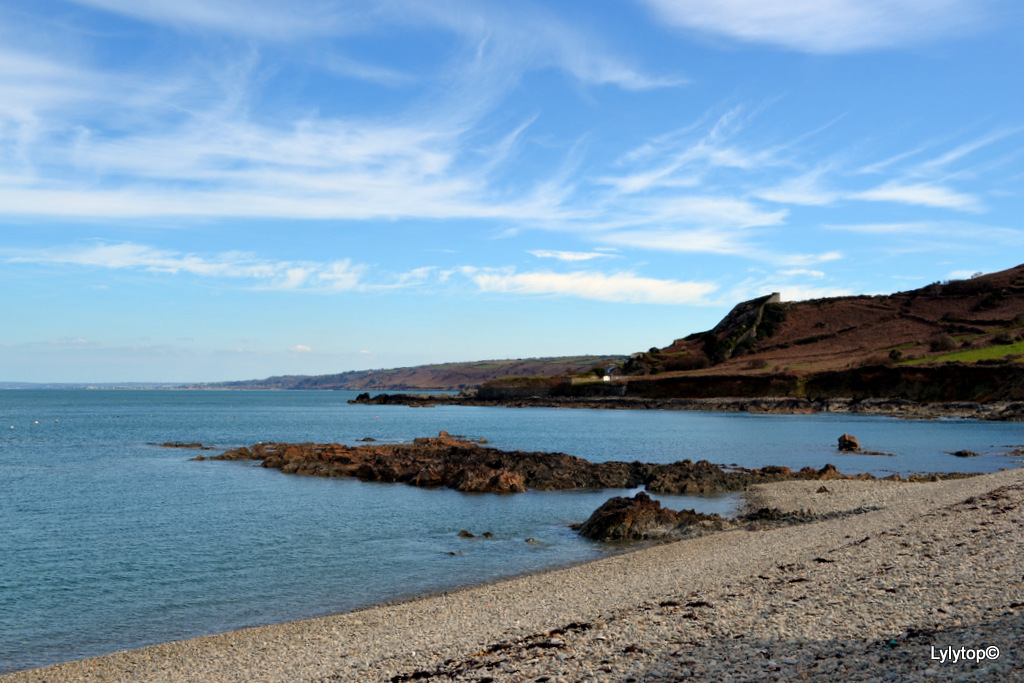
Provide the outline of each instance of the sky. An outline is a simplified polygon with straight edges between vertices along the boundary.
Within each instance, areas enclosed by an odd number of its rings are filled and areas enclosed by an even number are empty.
[[[786,300],[901,291],[1024,263],[1024,5],[1017,0],[563,0],[559,2],[420,0],[0,0],[0,382],[208,382],[472,360],[637,352],[714,326],[737,302],[776,291]]]

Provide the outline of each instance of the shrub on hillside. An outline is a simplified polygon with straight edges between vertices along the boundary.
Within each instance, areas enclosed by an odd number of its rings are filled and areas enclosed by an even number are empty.
[[[1015,338],[1008,332],[1004,331],[996,335],[992,340],[994,344],[1003,345],[1010,345],[1015,343]]]
[[[950,352],[956,349],[957,347],[956,341],[949,335],[941,335],[929,341],[929,349],[933,352]]]
[[[710,364],[708,358],[702,355],[687,353],[686,354],[670,355],[663,359],[662,368],[663,371],[684,371],[708,368]]]

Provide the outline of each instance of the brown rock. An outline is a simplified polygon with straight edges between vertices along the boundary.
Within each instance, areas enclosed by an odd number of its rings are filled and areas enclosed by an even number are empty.
[[[817,471],[817,479],[823,480],[842,479],[846,477],[837,471],[836,467],[832,464],[826,464],[823,468]]]
[[[564,453],[505,451],[483,446],[479,442],[458,437],[415,438],[412,444],[370,444],[351,446],[333,443],[261,443],[250,447],[230,450],[211,459],[240,460],[262,460],[261,467],[280,469],[284,473],[334,477],[351,476],[366,481],[400,482],[423,487],[443,486],[466,492],[514,493],[531,489],[542,490],[630,488],[644,486],[649,492],[693,495],[742,490],[752,484],[796,478],[803,479],[846,478],[830,465],[820,471],[807,467],[795,473],[785,467],[769,466],[761,469],[727,468],[704,461],[685,460],[668,464],[614,461],[595,463]]]
[[[677,511],[666,508],[643,492],[638,492],[634,498],[622,497],[611,498],[595,511],[579,529],[579,535],[595,540],[606,541],[680,538],[691,533],[692,528],[725,528],[729,523],[718,515],[706,515],[690,510]]]
[[[857,438],[845,432],[838,440],[838,450],[845,452],[857,452],[861,450],[861,446]]]

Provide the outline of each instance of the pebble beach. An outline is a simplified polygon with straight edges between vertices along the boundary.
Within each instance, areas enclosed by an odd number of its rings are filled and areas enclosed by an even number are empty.
[[[0,676],[2,683],[121,681],[491,681],[564,682],[714,680],[1024,680],[1024,554],[1024,470],[1016,469],[972,478],[923,483],[891,481],[791,481],[752,487],[746,494],[748,507],[807,512],[821,521],[787,525],[753,523],[738,529],[650,547],[595,562],[329,617],[235,631]]]

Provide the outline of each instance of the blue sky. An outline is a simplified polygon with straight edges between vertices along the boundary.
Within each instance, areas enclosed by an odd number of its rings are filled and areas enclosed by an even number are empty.
[[[1024,263],[1024,40],[1024,11],[1016,0],[635,0],[592,2],[175,0],[0,0],[0,381],[213,381],[466,360],[637,351],[712,327],[735,302],[777,290],[788,300],[903,290]]]

